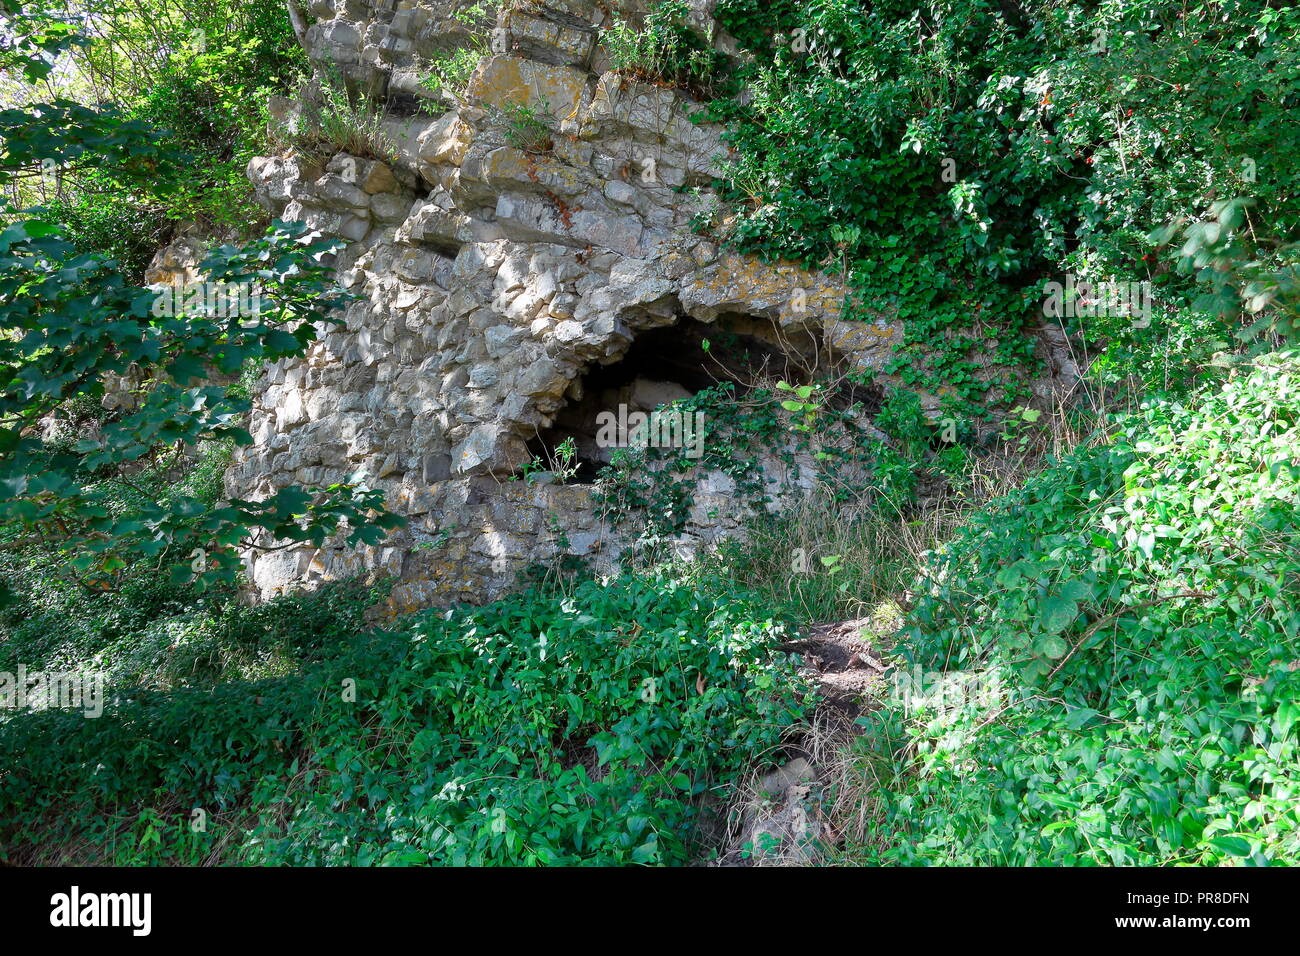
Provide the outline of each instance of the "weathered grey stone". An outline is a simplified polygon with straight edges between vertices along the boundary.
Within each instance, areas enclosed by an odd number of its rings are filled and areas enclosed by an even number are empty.
[[[429,484],[433,484],[447,480],[451,475],[451,455],[445,454],[433,454],[425,455],[422,460],[422,476],[424,481]]]
[[[361,42],[361,35],[353,23],[341,19],[315,24],[308,29],[308,46],[315,59],[328,59],[340,64],[353,63],[358,59]]]
[[[418,159],[426,164],[460,166],[463,161],[473,139],[473,127],[461,119],[457,112],[449,112],[425,129],[418,138],[416,148]]]
[[[485,330],[485,340],[489,357],[500,358],[508,354],[511,350],[526,334],[524,330],[516,327],[504,325],[497,325]]]
[[[500,378],[500,374],[494,366],[489,364],[475,365],[470,371],[467,387],[471,389],[485,389],[496,385]]]
[[[327,208],[364,210],[369,207],[370,199],[364,190],[336,175],[327,175],[316,182],[315,191]]]
[[[391,193],[379,193],[370,198],[369,206],[374,218],[380,222],[391,223],[399,223],[405,220],[410,207],[409,200],[405,197]]]
[[[262,207],[348,242],[335,261],[340,281],[359,297],[345,312],[346,326],[327,329],[304,358],[275,363],[262,379],[248,426],[255,445],[237,451],[226,479],[230,495],[263,496],[296,482],[334,483],[361,469],[393,508],[414,520],[377,548],[353,549],[342,543],[246,555],[250,578],[262,596],[342,575],[389,572],[403,576],[390,601],[395,612],[434,603],[490,599],[515,586],[517,570],[556,555],[550,515],[560,522],[574,552],[611,571],[630,543],[606,524],[587,486],[503,480],[530,459],[527,443],[563,416],[566,402],[594,400],[649,410],[686,395],[683,386],[641,375],[612,395],[583,395],[582,375],[625,356],[638,336],[681,321],[726,322],[780,350],[801,336],[879,374],[902,329],[888,314],[868,323],[841,319],[842,284],[831,276],[727,253],[690,230],[692,217],[714,200],[709,187],[722,149],[719,128],[690,121],[691,104],[679,92],[609,73],[593,39],[607,13],[589,0],[542,0],[505,7],[497,20],[510,47],[481,61],[462,97],[453,90],[441,115],[387,116],[383,126],[396,151],[393,163],[339,152],[320,168],[294,152],[251,160],[247,172]],[[382,7],[376,0],[311,0],[307,48],[314,62],[336,66],[352,87],[383,102],[389,93],[413,90],[430,56],[469,43],[454,0]],[[688,532],[674,545],[684,555],[740,528],[734,479],[720,473],[702,474]],[[815,481],[817,461],[780,447],[762,462],[775,509],[786,506]],[[550,142],[524,149],[496,111],[526,103],[543,119]],[[311,114],[299,103],[278,99],[272,112],[287,124]],[[164,282],[194,265],[178,251],[157,269]],[[585,437],[584,453],[606,461],[610,453]],[[670,187],[683,183],[701,187],[695,199]],[[644,13],[644,0],[629,0],[617,9]],[[404,106],[430,100],[396,97]]]

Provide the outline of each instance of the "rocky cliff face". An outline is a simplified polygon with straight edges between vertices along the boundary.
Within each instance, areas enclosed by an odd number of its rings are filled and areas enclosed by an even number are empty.
[[[675,354],[699,344],[701,325],[741,336],[777,355],[825,348],[853,367],[878,368],[888,356],[900,330],[884,318],[874,324],[841,320],[842,287],[834,278],[730,254],[690,230],[691,219],[715,205],[709,187],[726,152],[718,129],[691,119],[698,106],[681,93],[607,71],[598,35],[613,14],[606,4],[584,0],[516,2],[500,12],[488,40],[493,51],[474,71],[464,95],[432,94],[420,81],[429,58],[468,39],[454,1],[312,0],[299,24],[311,60],[386,105],[385,131],[394,148],[387,160],[341,152],[322,163],[292,150],[252,161],[248,172],[266,209],[349,241],[336,262],[342,283],[358,296],[341,326],[328,331],[302,360],[278,363],[265,374],[250,426],[256,443],[240,452],[226,480],[229,494],[255,498],[285,484],[322,485],[361,470],[412,523],[385,546],[357,551],[338,547],[248,554],[249,575],[262,594],[368,570],[400,576],[392,601],[397,609],[492,597],[512,586],[521,567],[555,555],[558,529],[569,552],[608,566],[627,546],[597,513],[589,486],[508,480],[564,431],[584,437],[577,419],[617,402],[635,408],[694,390],[674,369]],[[733,504],[725,476],[705,476],[684,545],[725,534]],[[289,125],[310,121],[301,103],[279,103],[272,110]],[[773,454],[772,484],[795,491],[798,481]],[[509,127],[511,115],[529,118],[523,131]],[[702,7],[695,16],[712,35],[712,21]]]

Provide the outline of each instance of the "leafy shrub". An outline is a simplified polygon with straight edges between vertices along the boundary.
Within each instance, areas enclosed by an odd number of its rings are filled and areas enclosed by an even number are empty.
[[[1294,797],[1300,785],[1300,600],[1300,470],[1293,453],[1300,435],[1300,356],[1290,352],[1265,358],[1254,370],[1191,406],[1159,402],[1117,426],[1110,444],[1078,451],[981,513],[935,555],[901,639],[910,665],[937,673],[976,675],[994,695],[908,709],[896,703],[871,721],[880,752],[910,754],[885,801],[892,828],[883,859],[906,862],[988,864],[1296,863],[1300,858],[1300,825]]]
[[[347,525],[349,542],[376,542],[405,521],[381,508],[381,493],[344,482],[320,489],[287,488],[256,502],[233,498],[219,508],[176,494],[140,494],[130,474],[141,465],[207,441],[252,442],[239,423],[248,402],[219,384],[190,387],[190,383],[239,374],[249,364],[302,353],[316,336],[316,324],[342,321],[333,313],[344,297],[321,260],[336,242],[298,243],[305,225],[275,222],[264,237],[238,249],[225,245],[211,252],[200,268],[214,282],[261,282],[263,304],[254,321],[235,321],[201,305],[157,310],[157,293],[128,285],[110,261],[76,253],[52,224],[32,219],[0,232],[0,270],[15,293],[0,301],[0,364],[7,369],[0,405],[7,417],[0,431],[0,471],[3,475],[5,534],[63,555],[71,572],[91,579],[114,575],[132,560],[150,561],[179,580],[232,580],[241,564],[236,547],[258,526],[282,540],[321,542]],[[137,404],[68,449],[51,449],[32,425],[73,401],[95,401],[103,397],[105,380],[139,374],[150,379]],[[122,143],[147,138],[147,127],[119,128]],[[65,140],[49,139],[49,149],[72,149],[82,131]],[[114,495],[120,485],[136,494]]]
[[[1162,310],[1150,324],[1136,327],[1129,323],[1116,323],[1101,340],[1087,369],[1086,381],[1101,390],[1103,407],[1122,396],[1179,398],[1187,396],[1214,378],[1215,367],[1233,347],[1232,337],[1214,313],[1181,308],[1176,310]]]
[[[244,172],[248,160],[270,146],[265,110],[258,107],[274,93],[284,93],[307,60],[291,29],[283,4],[273,0],[203,3],[127,0],[98,11],[93,27],[74,49],[53,89],[80,102],[116,103],[124,118],[150,126],[159,149],[184,156],[175,170],[161,167],[148,183],[128,182],[104,173],[97,163],[63,165],[56,206],[80,251],[106,253],[122,262],[135,282],[139,280],[141,245],[178,221],[199,222],[222,229],[242,229],[261,219]],[[35,20],[58,15],[57,7],[44,11],[31,6],[23,12]],[[37,102],[52,94],[49,89],[30,90]],[[120,215],[122,234],[108,229]],[[73,159],[96,159],[95,150]]]
[[[1205,216],[1182,229],[1178,263],[1179,272],[1194,275],[1205,291],[1192,305],[1210,314],[1228,318],[1245,310],[1255,319],[1237,337],[1252,344],[1252,351],[1259,354],[1279,344],[1300,345],[1300,241],[1284,242],[1273,248],[1257,249],[1247,210],[1256,203],[1253,199],[1240,197],[1212,202]],[[1152,240],[1168,241],[1185,225],[1186,216],[1153,232]]]
[[[647,556],[663,550],[663,545],[687,526],[702,477],[718,471],[733,482],[732,495],[739,513],[764,514],[779,498],[801,495],[807,467],[813,464],[818,483],[835,502],[878,502],[889,515],[907,511],[915,504],[916,479],[912,464],[886,443],[862,432],[858,403],[839,408],[820,386],[738,388],[735,382],[725,381],[663,407],[702,417],[698,456],[686,447],[654,447],[619,449],[597,474],[593,496],[607,522],[640,535],[644,544],[661,546],[646,549]]]
[[[47,213],[50,218],[65,225],[68,242],[80,253],[98,253],[115,261],[131,283],[140,284],[153,257],[169,236],[169,225],[160,206],[151,204],[110,185],[101,192],[88,184],[83,190],[62,196],[47,205]]]
[[[437,55],[429,62],[429,71],[421,80],[422,86],[434,93],[446,90],[456,93],[463,91],[471,76],[489,49],[486,41],[480,41],[473,45]]]

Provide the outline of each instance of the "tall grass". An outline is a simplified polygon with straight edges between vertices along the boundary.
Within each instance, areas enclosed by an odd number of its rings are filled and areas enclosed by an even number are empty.
[[[339,151],[355,156],[393,163],[397,156],[396,146],[384,128],[385,113],[382,106],[359,91],[350,91],[339,74],[335,71],[326,74],[319,84],[319,102],[304,102],[301,112],[292,118],[283,134],[288,142],[312,158],[323,161]]]

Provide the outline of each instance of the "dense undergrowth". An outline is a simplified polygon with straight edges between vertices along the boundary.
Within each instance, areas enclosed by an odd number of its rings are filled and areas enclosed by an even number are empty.
[[[718,826],[729,785],[757,757],[779,745],[782,731],[806,713],[806,696],[790,658],[779,651],[783,628],[740,595],[714,596],[680,582],[629,577],[581,583],[567,594],[531,591],[480,609],[424,613],[388,628],[341,639],[317,662],[285,677],[163,692],[127,692],[98,720],[61,710],[14,715],[0,731],[0,843],[9,862],[408,864],[685,863],[704,848],[701,826]]]
[[[741,212],[726,236],[748,252],[798,259],[846,273],[854,287],[850,315],[896,315],[905,323],[905,342],[888,370],[909,386],[943,395],[951,415],[981,417],[1022,397],[1022,372],[1035,367],[1031,331],[1043,321],[1043,283],[1071,274],[1081,281],[1149,281],[1159,324],[1194,302],[1218,274],[1201,259],[1190,274],[1170,267],[1146,236],[1168,221],[1201,216],[1214,200],[1240,196],[1252,201],[1246,257],[1285,268],[1278,248],[1296,235],[1297,128],[1286,118],[1300,101],[1296,8],[1252,0],[1198,5],[1110,0],[1102,3],[879,0],[875,2],[723,0],[717,17],[752,55],[739,69],[746,95],[714,104],[735,151],[724,184]],[[1128,316],[1083,313],[1053,319],[1095,347],[1133,334]]]
[[[87,859],[121,862],[546,863],[546,862],[686,862],[717,828],[728,789],[756,759],[779,757],[782,733],[808,715],[806,696],[780,648],[783,629],[770,619],[772,606],[801,620],[862,612],[865,601],[906,600],[900,590],[926,530],[952,534],[922,565],[922,577],[895,638],[896,686],[847,755],[862,788],[846,788],[838,813],[861,801],[874,821],[867,838],[824,850],[831,856],[869,862],[1037,864],[1295,862],[1300,604],[1300,358],[1285,353],[1258,360],[1222,385],[1117,417],[1097,439],[950,528],[919,529],[910,550],[899,536],[915,520],[835,528],[832,511],[818,508],[725,550],[713,574],[595,581],[557,592],[535,590],[484,608],[428,613],[369,632],[359,622],[364,593],[306,621],[295,619],[330,595],[241,612],[283,639],[288,634],[296,663],[283,678],[176,682],[170,693],[131,691],[101,719],[46,712],[14,716],[0,736],[11,769],[0,788],[13,860]],[[774,548],[804,539],[836,551],[855,566],[795,574]],[[758,599],[730,594],[742,580],[764,594]],[[897,608],[878,624],[886,635],[898,624]],[[195,832],[190,815],[205,813],[205,829]]]
[[[886,780],[878,799],[883,827],[871,840],[869,858],[901,862],[1019,865],[1036,864],[1296,863],[1300,856],[1296,795],[1300,782],[1300,482],[1300,359],[1292,353],[1268,357],[1227,384],[1185,403],[1162,401],[1111,427],[1107,444],[1077,451],[977,514],[929,560],[915,605],[897,639],[914,686],[868,720],[867,763]]]

